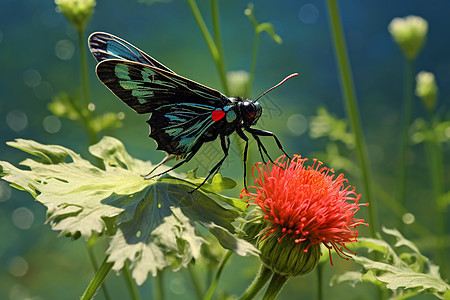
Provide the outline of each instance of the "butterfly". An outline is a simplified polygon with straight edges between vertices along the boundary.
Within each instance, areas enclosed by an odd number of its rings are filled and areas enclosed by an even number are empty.
[[[91,52],[98,61],[96,72],[99,80],[127,105],[139,114],[151,113],[150,119],[146,122],[150,125],[150,137],[156,141],[158,150],[166,150],[167,155],[151,172],[143,176],[147,179],[153,178],[173,170],[190,161],[200,149],[204,143],[220,139],[223,156],[213,167],[205,179],[196,189],[203,185],[209,177],[217,172],[229,154],[230,144],[230,136],[234,131],[245,143],[243,160],[244,166],[244,185],[246,189],[246,165],[249,139],[244,131],[249,133],[256,140],[261,157],[265,161],[262,152],[271,160],[266,149],[261,141],[260,136],[270,136],[274,138],[280,150],[287,156],[280,141],[272,132],[253,128],[262,114],[262,108],[258,100],[259,98],[297,74],[292,74],[254,100],[226,96],[218,91],[178,75],[173,71],[133,45],[111,34],[99,32],[95,32],[89,36],[89,47]],[[174,158],[183,158],[172,167],[161,173],[151,175],[159,166]]]

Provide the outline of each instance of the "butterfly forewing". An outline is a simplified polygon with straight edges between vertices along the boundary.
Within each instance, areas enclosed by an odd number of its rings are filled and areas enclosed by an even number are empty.
[[[89,47],[91,52],[97,60],[99,62],[109,59],[120,59],[138,62],[152,66],[173,73],[174,72],[147,54],[129,43],[113,35],[106,33],[97,32],[92,34],[89,38]]]
[[[228,103],[229,99],[217,91],[175,74],[151,66],[129,61],[119,60],[106,60],[99,63],[97,67],[97,74],[100,80],[116,95],[129,106],[139,113],[149,113],[162,106],[179,103],[208,105],[213,108],[222,107]]]

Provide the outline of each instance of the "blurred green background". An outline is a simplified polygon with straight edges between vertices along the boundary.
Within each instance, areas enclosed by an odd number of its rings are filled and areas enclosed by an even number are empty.
[[[31,0],[27,1],[0,0],[0,159],[16,164],[25,159],[25,154],[4,144],[16,138],[32,139],[41,143],[63,145],[87,157],[88,137],[79,123],[53,117],[47,107],[53,96],[63,91],[76,95],[81,95],[81,88],[77,34],[62,14],[56,12],[54,1]],[[425,70],[435,74],[440,91],[437,113],[449,120],[450,54],[450,1],[433,1],[403,0],[399,1],[340,1],[340,9],[360,107],[360,113],[375,181],[388,193],[394,194],[399,142],[404,60],[398,47],[392,40],[387,27],[392,18],[416,15],[426,18],[430,26],[426,44],[416,63],[416,71]],[[311,119],[322,106],[338,118],[346,118],[324,1],[256,1],[255,14],[259,22],[270,22],[284,41],[279,46],[265,32],[261,35],[252,97],[256,97],[289,74],[296,72],[300,74],[261,100],[264,112],[257,127],[275,132],[282,142],[287,152],[322,158],[327,166],[339,168],[330,164],[323,155],[329,142],[326,138],[313,139],[309,136]],[[0,180],[0,299],[75,299],[81,295],[93,275],[84,241],[61,238],[45,224],[45,209],[28,194],[14,190]],[[85,32],[104,31],[119,36],[140,48],[179,74],[219,90],[221,86],[215,66],[186,1],[175,1],[150,5],[131,0],[99,2]],[[131,155],[144,160],[160,161],[166,154],[156,151],[156,143],[148,137],[147,116],[137,115],[107,90],[95,76],[95,60],[88,53],[91,100],[98,111],[124,112],[123,127],[110,132],[124,143]],[[227,70],[249,70],[254,33],[253,25],[243,13],[249,2],[230,0],[220,2],[222,37]],[[423,145],[412,145],[408,158],[409,166],[407,207],[418,222],[435,234],[434,208],[430,204],[430,185]],[[258,267],[257,259],[234,256],[220,283],[219,289],[238,295],[246,288]],[[316,276],[314,272],[306,276],[290,280],[281,293],[279,299],[315,299]],[[169,299],[195,299],[186,270],[175,273],[167,273],[165,279]],[[332,299],[372,299],[375,289],[363,284],[353,288],[343,284],[331,288],[325,284],[325,297]],[[216,141],[201,151],[182,171],[199,167],[199,175],[205,175],[220,156],[220,144]],[[238,186],[227,194],[237,197],[242,185],[242,165],[235,142],[232,154],[221,169],[221,173],[238,181]],[[129,297],[123,278],[110,274],[106,282],[116,300]],[[340,259],[334,259],[335,266],[324,265],[325,283],[334,274],[358,267]],[[380,223],[388,227],[398,226],[398,220],[388,207],[379,202],[377,207]],[[426,240],[405,227],[404,235],[416,242],[425,255],[433,258],[435,253]],[[419,100],[415,98],[413,118],[423,117],[427,114]],[[153,281],[149,281],[139,288],[144,299],[151,298]],[[272,158],[281,155],[272,139],[264,139]],[[210,8],[208,1],[197,1],[208,25]],[[363,189],[357,177],[345,174],[360,193]],[[357,164],[355,153],[350,149],[343,153]],[[252,162],[256,162],[256,144],[252,143]],[[443,154],[450,152],[448,140],[443,145]],[[444,169],[450,168],[450,158],[444,157]],[[100,261],[103,248],[100,244],[96,249]],[[446,173],[444,183],[450,182],[450,176]],[[416,299],[428,299],[432,296],[417,296]],[[360,235],[367,236],[367,230],[363,229]],[[364,216],[364,208],[358,215]],[[101,291],[97,298],[102,299]]]

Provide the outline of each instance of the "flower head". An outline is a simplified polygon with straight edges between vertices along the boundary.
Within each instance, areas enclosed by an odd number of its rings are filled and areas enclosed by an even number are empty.
[[[415,94],[422,99],[424,105],[429,112],[433,111],[436,105],[438,93],[438,88],[436,83],[434,74],[429,72],[422,71],[417,74],[416,79],[416,87]]]
[[[362,204],[357,204],[362,195],[355,193],[355,187],[345,186],[347,182],[342,173],[336,178],[332,169],[322,167],[322,163],[314,159],[312,166],[306,166],[307,159],[303,159],[299,156],[295,156],[291,161],[287,160],[282,156],[276,162],[265,164],[259,163],[253,169],[253,175],[255,179],[254,194],[244,189],[240,196],[248,196],[248,202],[258,205],[264,218],[265,227],[255,236],[261,253],[261,258],[266,265],[279,274],[280,265],[285,265],[280,272],[289,275],[305,274],[302,270],[311,271],[315,266],[320,256],[320,244],[325,245],[329,250],[334,249],[341,258],[348,259],[353,252],[346,248],[345,243],[356,243],[358,233],[355,227],[364,223],[364,219],[355,219],[354,215]],[[291,255],[286,256],[288,263],[283,260],[283,251],[273,243],[274,239],[278,243],[285,243],[283,249],[290,251]],[[300,260],[308,264],[305,270],[305,264],[297,264]],[[302,253],[307,256],[306,260],[299,256]],[[269,259],[265,261],[265,256],[279,259]],[[312,257],[309,251],[318,254]],[[275,250],[281,252],[266,254]],[[296,257],[291,254],[295,253],[301,253]],[[264,248],[270,244],[270,249]]]
[[[75,26],[78,31],[83,31],[87,22],[91,17],[94,11],[96,4],[95,0],[55,0],[55,4],[57,5],[57,10],[65,15],[68,20]]]
[[[405,56],[409,59],[415,59],[421,50],[425,42],[426,37],[428,29],[428,22],[424,19],[420,17],[416,16],[408,16],[404,18],[395,18],[389,23],[388,29],[396,43],[400,46]]]

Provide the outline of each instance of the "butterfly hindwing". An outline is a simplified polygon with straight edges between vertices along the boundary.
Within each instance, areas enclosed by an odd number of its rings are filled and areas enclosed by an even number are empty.
[[[174,72],[141,50],[122,39],[108,33],[96,32],[89,37],[89,47],[91,52],[97,60],[99,62],[109,59],[120,59],[138,62],[152,66],[173,73]]]
[[[147,122],[150,126],[151,130],[150,137],[154,139],[158,144],[158,149],[164,150],[169,153],[177,155],[182,155],[190,152],[198,145],[210,140],[216,139],[222,122],[215,122],[211,117],[214,107],[206,105],[187,103],[179,103],[175,104],[162,106],[155,110]]]

